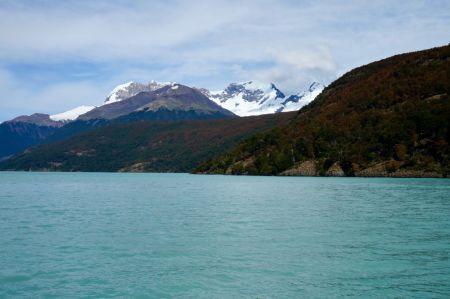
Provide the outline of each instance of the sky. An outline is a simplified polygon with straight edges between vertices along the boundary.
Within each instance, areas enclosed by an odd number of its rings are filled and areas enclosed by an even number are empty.
[[[54,114],[82,105],[100,105],[116,85],[129,81],[146,82],[151,80],[180,82],[187,85],[217,90],[225,88],[229,83],[253,80],[275,83],[286,94],[299,93],[315,81],[328,84],[352,68],[397,54],[450,44],[450,1],[431,0],[427,1],[363,0],[332,1],[272,0],[209,1],[191,0],[135,1],[125,0],[67,1],[51,0],[0,0],[0,122],[21,115],[37,112]]]

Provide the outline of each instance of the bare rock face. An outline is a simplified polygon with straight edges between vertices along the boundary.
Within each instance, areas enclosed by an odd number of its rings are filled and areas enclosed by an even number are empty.
[[[355,172],[355,176],[360,177],[385,177],[408,178],[441,178],[444,176],[436,170],[431,169],[427,170],[421,170],[401,169],[402,163],[398,161],[391,160],[386,162],[379,163],[367,168]],[[435,167],[439,170],[439,165]]]
[[[316,169],[316,161],[312,160],[309,160],[304,162],[299,165],[284,171],[278,175],[287,176],[317,176],[318,174],[317,170]]]
[[[391,174],[398,172],[402,164],[402,162],[393,160],[389,160],[389,161],[382,162],[371,166],[361,170],[355,172],[355,176],[366,177],[388,177],[393,175]]]
[[[385,166],[385,163],[379,163],[367,168],[363,169],[359,171],[355,172],[355,176],[360,177],[386,177],[388,173]]]
[[[389,177],[404,178],[441,178],[444,176],[443,175],[437,172],[432,171],[410,170],[398,170],[388,175]]]
[[[339,162],[335,162],[326,172],[326,176],[341,177],[345,176],[345,174],[340,165]]]

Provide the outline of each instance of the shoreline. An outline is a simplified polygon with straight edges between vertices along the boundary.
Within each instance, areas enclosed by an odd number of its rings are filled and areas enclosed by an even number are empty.
[[[382,178],[405,179],[421,179],[419,178],[428,179],[450,179],[449,175],[445,176],[441,175],[429,175],[426,173],[420,176],[408,175],[401,176],[401,175],[366,175],[343,176],[323,175],[283,175],[279,174],[275,175],[265,175],[243,174],[210,173],[202,173],[180,172],[137,172],[103,171],[71,171],[49,170],[0,170],[0,173],[59,173],[63,174],[72,173],[94,173],[101,174],[99,173],[110,174],[182,174],[216,176],[230,176],[263,177],[284,177],[327,178]]]

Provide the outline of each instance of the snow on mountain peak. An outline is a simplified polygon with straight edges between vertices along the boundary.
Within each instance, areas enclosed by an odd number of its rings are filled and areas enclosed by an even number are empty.
[[[313,82],[306,91],[293,95],[287,96],[273,83],[265,83],[251,80],[253,81],[247,81],[229,84],[224,90],[218,91],[210,91],[206,89],[197,89],[200,91],[214,102],[226,109],[240,116],[244,116],[265,114],[298,110],[302,107],[310,102],[324,89],[323,85],[317,82]],[[104,103],[105,105],[124,100],[136,95],[141,92],[148,92],[157,90],[166,86],[171,86],[170,90],[176,90],[179,86],[174,82],[160,82],[152,80],[147,84],[143,84],[132,81],[118,86],[112,91]]]
[[[104,102],[105,105],[124,100],[131,97],[136,95],[141,92],[148,92],[156,90],[166,86],[176,84],[173,82],[159,82],[152,79],[148,84],[144,84],[131,81],[127,83],[121,84],[114,88]]]
[[[230,83],[223,91],[210,91],[206,89],[197,89],[201,92],[215,103],[239,116],[247,116],[299,110],[302,107],[312,101],[315,97],[321,93],[325,86],[317,82],[313,82],[306,91],[293,95],[287,96],[272,83],[264,83],[256,81],[244,81],[246,82]],[[160,82],[152,80],[145,84],[139,83],[131,81],[117,86],[113,89],[105,101],[103,105],[106,105],[128,99],[142,92],[149,92],[157,90],[166,86],[170,86],[169,90],[176,90],[181,86],[174,82]],[[51,120],[67,122],[73,120],[97,107],[94,106],[81,106],[65,112],[49,116]]]
[[[287,112],[290,111],[295,111],[308,104],[314,100],[323,90],[326,87],[322,84],[317,82],[313,82],[307,90],[297,94],[298,95],[293,95],[287,98],[283,103],[284,107],[283,111]]]
[[[79,116],[88,112],[97,107],[93,106],[85,106],[83,105],[67,111],[57,114],[49,116],[51,120],[56,121],[63,121],[63,122],[76,120],[75,119]]]
[[[199,90],[212,100],[223,107],[240,116],[245,116],[265,114],[298,110],[303,106],[307,104],[315,98],[324,88],[322,84],[315,82],[310,86],[308,90],[298,94],[287,97],[282,91],[278,89],[274,83],[263,83],[255,81],[248,81],[239,83],[232,83],[226,87],[223,91],[209,92],[204,89]]]

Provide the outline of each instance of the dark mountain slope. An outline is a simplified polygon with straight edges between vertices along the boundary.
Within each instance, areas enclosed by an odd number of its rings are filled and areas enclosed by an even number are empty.
[[[184,111],[182,110],[170,110],[162,108],[155,111],[139,111],[124,115],[112,120],[102,119],[77,120],[67,124],[63,127],[56,131],[46,139],[43,143],[50,143],[63,140],[84,132],[88,132],[98,128],[105,127],[109,125],[118,124],[140,121],[162,121],[167,122],[188,120],[219,119],[233,117],[235,116],[226,115],[220,111],[213,111],[209,113],[199,113],[193,110]]]
[[[443,47],[395,56],[354,69],[337,80],[328,87],[309,105],[301,109],[295,120],[290,124],[250,138],[229,152],[200,166],[196,172],[271,175],[281,174],[287,175],[410,176],[448,176],[450,172],[450,156],[449,152],[450,130],[450,44]]]
[[[142,171],[183,172],[190,171],[203,160],[208,159],[230,148],[245,138],[278,125],[286,124],[295,117],[296,112],[252,117],[214,120],[203,120],[176,122],[165,122],[143,121],[110,125],[77,135],[69,139],[28,149],[25,153],[20,154],[0,164],[0,170],[45,170],[68,171]]]
[[[29,147],[43,142],[46,138],[54,133],[57,129],[63,125],[64,123],[52,121],[49,117],[49,115],[43,114],[35,114],[28,116],[20,116],[10,121],[7,121],[0,124],[0,160],[23,150]]]

